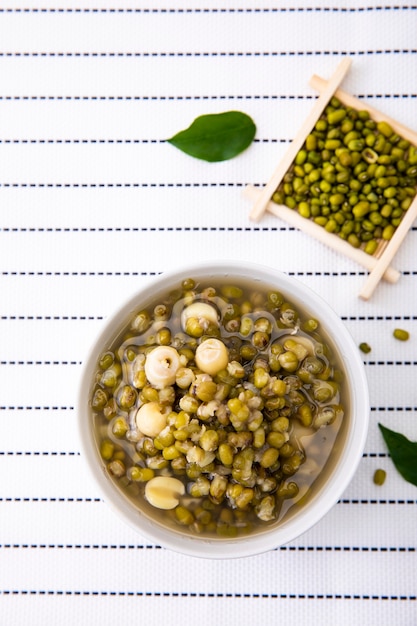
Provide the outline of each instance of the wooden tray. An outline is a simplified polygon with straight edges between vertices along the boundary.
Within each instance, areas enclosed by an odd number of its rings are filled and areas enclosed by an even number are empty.
[[[399,280],[400,273],[390,265],[395,255],[417,216],[417,195],[413,200],[395,231],[390,241],[381,241],[373,255],[369,255],[362,250],[355,248],[335,234],[330,233],[309,219],[300,216],[298,212],[285,206],[274,203],[271,199],[304,143],[307,136],[312,130],[332,97],[336,96],[344,105],[360,110],[367,110],[374,121],[386,121],[391,125],[395,132],[417,146],[417,133],[404,126],[360,100],[341,90],[339,86],[350,67],[351,59],[344,58],[329,81],[315,75],[310,78],[310,85],[319,91],[320,95],[315,105],[294,139],[269,181],[262,189],[247,185],[244,194],[254,202],[250,217],[255,221],[259,220],[265,211],[272,213],[296,228],[312,236],[333,249],[354,260],[370,271],[359,295],[364,301],[370,298],[381,278],[393,284]]]

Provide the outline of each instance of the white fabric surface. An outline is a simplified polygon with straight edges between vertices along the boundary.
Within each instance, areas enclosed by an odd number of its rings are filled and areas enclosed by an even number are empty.
[[[0,370],[0,623],[13,625],[145,623],[152,626],[168,621],[174,626],[186,623],[239,625],[264,624],[411,625],[417,624],[416,488],[404,481],[394,469],[378,429],[378,421],[416,441],[416,385],[417,307],[416,226],[412,228],[393,263],[403,274],[397,285],[380,284],[369,303],[357,298],[367,272],[270,215],[255,224],[248,219],[250,204],[241,196],[245,184],[265,185],[318,95],[307,84],[313,72],[329,78],[342,56],[349,55],[354,63],[342,87],[410,127],[417,130],[416,4],[406,0],[401,3],[294,0],[290,2],[191,2],[69,3],[57,1],[0,4]],[[370,429],[365,451],[356,475],[338,504],[310,531],[289,545],[256,557],[227,561],[196,560],[153,546],[119,521],[101,500],[82,465],[74,407],[81,364],[88,346],[114,308],[158,273],[193,259],[240,259],[271,265],[297,277],[324,297],[342,317],[356,342],[368,341],[373,351],[364,357],[371,398]],[[258,125],[255,142],[243,155],[217,165],[194,160],[164,142],[200,114],[238,109],[250,114]],[[391,337],[397,325],[411,331],[411,341],[402,344]],[[373,471],[380,467],[387,469],[387,481],[381,488],[372,484]]]

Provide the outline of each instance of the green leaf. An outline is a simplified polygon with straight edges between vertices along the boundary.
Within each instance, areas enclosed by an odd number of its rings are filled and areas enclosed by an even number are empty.
[[[224,161],[232,158],[247,148],[253,140],[256,132],[256,127],[252,119],[247,115],[238,111],[229,111],[224,113],[204,115],[196,118],[188,128],[178,133],[166,141],[193,157],[211,162]]]
[[[396,468],[406,481],[417,486],[417,442],[413,442],[409,440],[403,435],[387,428],[379,423],[379,426],[393,462]]]

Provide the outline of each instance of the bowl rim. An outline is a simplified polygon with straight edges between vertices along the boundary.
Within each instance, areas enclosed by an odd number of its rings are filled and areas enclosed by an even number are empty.
[[[245,261],[217,260],[179,266],[155,277],[120,304],[103,322],[102,327],[89,347],[82,365],[76,404],[77,424],[82,458],[103,500],[123,520],[146,539],[154,542],[163,547],[191,556],[215,559],[245,557],[262,553],[288,543],[316,525],[337,502],[351,480],[360,462],[368,433],[370,407],[367,380],[364,365],[357,347],[342,320],[325,300],[308,286],[292,276],[269,266]],[[112,340],[141,301],[149,299],[157,293],[188,277],[229,276],[276,284],[289,299],[307,308],[309,312],[317,317],[325,331],[330,334],[343,362],[346,375],[355,391],[351,396],[351,417],[344,447],[338,462],[316,496],[294,516],[270,530],[229,540],[186,535],[163,527],[138,512],[115,486],[99,463],[99,458],[91,426],[86,428],[90,422],[88,404],[92,373],[103,346]]]

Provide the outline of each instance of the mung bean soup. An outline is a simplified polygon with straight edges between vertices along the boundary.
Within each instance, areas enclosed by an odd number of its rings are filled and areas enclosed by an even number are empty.
[[[317,320],[288,300],[284,294],[255,281],[218,279],[198,281],[190,277],[172,291],[134,314],[112,344],[100,355],[91,392],[91,408],[97,447],[109,478],[138,509],[155,522],[184,533],[209,537],[231,538],[261,531],[287,518],[312,496],[327,472],[348,407],[342,367],[336,351]]]

